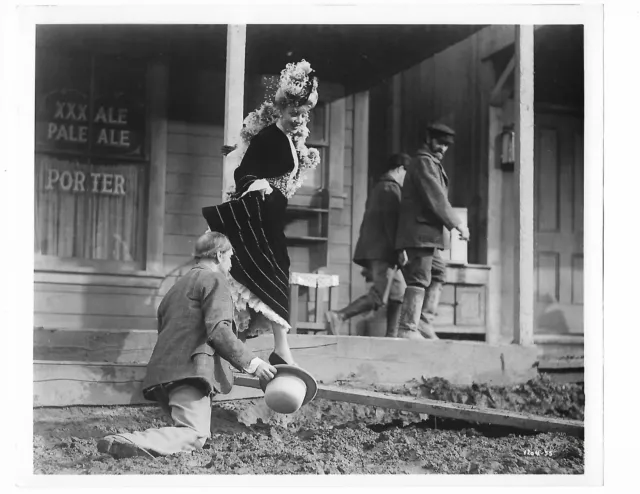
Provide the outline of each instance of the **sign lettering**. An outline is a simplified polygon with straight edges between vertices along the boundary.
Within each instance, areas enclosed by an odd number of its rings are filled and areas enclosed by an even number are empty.
[[[142,155],[145,130],[145,117],[143,105],[136,99],[121,94],[102,96],[93,100],[90,105],[88,96],[78,91],[68,90],[56,90],[46,96],[39,110],[38,123],[38,144],[49,149],[87,152],[92,155],[103,155],[119,156]]]
[[[58,188],[64,191],[81,192],[87,192],[110,195],[126,195],[124,175],[107,173],[90,173],[90,181],[84,172],[77,170],[72,172],[67,170],[60,172],[57,168],[48,168],[44,189],[51,190]]]

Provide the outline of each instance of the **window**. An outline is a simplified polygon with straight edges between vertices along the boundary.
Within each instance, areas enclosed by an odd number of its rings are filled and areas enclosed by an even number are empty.
[[[315,108],[310,113],[310,121],[308,125],[310,133],[306,143],[308,147],[312,147],[318,149],[320,156],[320,164],[313,173],[309,173],[306,178],[304,184],[305,187],[317,189],[327,187],[325,171],[328,169],[327,161],[329,157],[328,149],[329,145],[329,108],[325,103],[319,102]]]
[[[146,64],[117,57],[55,53],[42,49],[36,56],[36,140],[35,169],[35,257],[45,264],[50,263],[98,267],[107,270],[143,270],[145,266],[149,175],[149,163],[146,134],[145,81]]]

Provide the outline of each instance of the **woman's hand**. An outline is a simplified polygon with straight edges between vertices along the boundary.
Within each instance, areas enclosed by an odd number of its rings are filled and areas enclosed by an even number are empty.
[[[274,191],[271,186],[266,179],[258,179],[253,182],[249,187],[242,195],[242,197],[250,192],[256,191],[260,191],[263,201],[266,195],[270,194]]]

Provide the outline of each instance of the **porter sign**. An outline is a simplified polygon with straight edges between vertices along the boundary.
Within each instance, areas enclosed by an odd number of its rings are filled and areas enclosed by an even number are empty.
[[[47,172],[44,189],[47,190],[53,190],[57,188],[64,191],[81,192],[87,192],[112,195],[125,195],[125,175],[108,173],[87,173],[78,170],[72,171],[67,170],[61,171],[51,167]]]
[[[92,165],[76,160],[71,160],[49,156],[44,154],[36,153],[36,181],[40,190],[46,192],[81,193],[120,196],[128,195],[130,186],[135,189],[136,179],[131,180],[132,175],[129,169],[132,165],[114,164]]]

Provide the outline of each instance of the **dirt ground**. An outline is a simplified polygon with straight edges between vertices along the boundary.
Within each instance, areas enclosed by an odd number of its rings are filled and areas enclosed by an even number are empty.
[[[287,416],[276,414],[267,409],[262,399],[219,403],[213,407],[212,436],[202,451],[155,458],[136,458],[116,460],[97,451],[96,442],[104,435],[163,426],[169,423],[160,410],[153,406],[41,408],[34,410],[34,473],[39,474],[422,474],[582,474],[584,469],[584,447],[582,439],[554,433],[532,434],[477,424],[470,424],[399,411],[316,399],[295,414]],[[495,387],[480,385],[465,387],[453,386],[443,379],[432,378],[397,389],[385,391],[469,404],[582,420],[584,415],[584,387],[576,384],[556,384],[542,377],[521,386]]]

